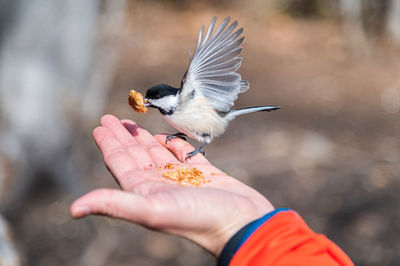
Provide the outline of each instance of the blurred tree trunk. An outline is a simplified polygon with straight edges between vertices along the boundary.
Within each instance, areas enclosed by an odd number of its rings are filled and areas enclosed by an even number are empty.
[[[118,30],[123,20],[125,0],[111,1],[72,0],[64,1],[38,0],[24,0],[4,1],[0,2],[0,85],[0,161],[12,162],[12,171],[0,168],[0,206],[15,210],[37,179],[45,176],[51,179],[62,189],[75,193],[82,190],[82,183],[79,178],[81,173],[75,162],[73,147],[79,127],[83,127],[88,124],[88,118],[92,119],[103,111],[106,93],[112,78],[116,59],[114,40],[108,40],[99,34],[104,34],[102,26],[107,26],[107,32]],[[87,100],[89,94],[92,100]]]
[[[5,266],[17,266],[21,265],[21,261],[15,245],[14,240],[12,236],[11,230],[6,220],[0,215],[0,265]]]
[[[395,43],[399,44],[400,42],[400,0],[392,0],[391,3],[389,10],[389,13],[387,17],[387,31],[389,35],[389,36]]]
[[[362,5],[361,0],[340,0],[339,5],[343,22],[344,32],[352,48],[353,54],[361,56],[365,56],[369,54],[369,47],[363,25],[362,20]]]

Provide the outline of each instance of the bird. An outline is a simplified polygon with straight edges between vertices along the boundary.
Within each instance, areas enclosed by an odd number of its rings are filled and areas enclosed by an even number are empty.
[[[281,107],[270,105],[249,107],[238,109],[231,109],[239,93],[246,92],[249,88],[249,82],[241,79],[241,75],[237,72],[243,59],[239,56],[242,50],[241,45],[244,39],[242,35],[243,27],[235,31],[238,24],[237,20],[230,24],[230,16],[226,17],[214,32],[217,16],[214,16],[206,32],[203,24],[198,37],[198,42],[188,67],[183,77],[179,88],[164,84],[155,85],[146,91],[145,99],[145,106],[158,109],[166,121],[180,132],[166,136],[166,143],[175,138],[183,138],[187,136],[198,141],[202,144],[194,150],[186,154],[185,161],[199,153],[205,154],[203,148],[215,139],[223,134],[227,128],[230,121],[240,115],[262,111],[273,111]]]

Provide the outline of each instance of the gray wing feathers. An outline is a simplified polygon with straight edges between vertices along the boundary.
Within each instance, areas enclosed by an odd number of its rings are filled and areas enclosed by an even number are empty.
[[[203,46],[206,43],[212,32],[215,25],[216,19],[218,18],[214,17],[212,21],[205,37],[202,44]]]
[[[199,34],[198,41],[195,52],[195,54],[197,53],[200,47],[201,42],[203,35],[204,29],[204,25],[202,25],[201,29]]]
[[[194,89],[207,98],[215,109],[219,111],[229,111],[237,98],[237,94],[246,91],[249,87],[248,82],[241,80],[241,76],[235,71],[240,67],[242,58],[239,55],[242,49],[240,46],[244,39],[244,37],[239,38],[243,31],[243,27],[234,32],[237,25],[237,20],[228,26],[230,19],[228,16],[212,34],[216,21],[216,17],[214,17],[204,37],[204,26],[202,26],[199,36],[198,42],[192,59],[182,84],[182,94],[187,95]]]
[[[240,85],[240,93],[242,93],[248,90],[249,88],[249,82],[246,80],[241,80]]]

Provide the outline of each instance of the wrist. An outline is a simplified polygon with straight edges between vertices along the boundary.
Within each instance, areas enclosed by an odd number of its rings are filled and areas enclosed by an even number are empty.
[[[250,215],[245,217],[241,217],[235,221],[230,225],[227,225],[222,228],[222,232],[219,238],[219,241],[214,242],[219,244],[215,246],[215,247],[212,253],[214,256],[218,258],[226,245],[232,237],[244,227],[248,224],[255,220],[259,219],[261,217],[265,214],[265,212],[254,215]]]
[[[209,234],[207,238],[206,245],[201,245],[204,247],[213,255],[218,258],[226,245],[232,237],[238,233],[242,229],[253,222],[265,216],[265,215],[274,211],[274,209],[271,205],[270,207],[262,210],[257,210],[256,212],[240,213],[237,214],[237,217],[231,217],[229,221],[219,226],[219,229],[213,233]]]
[[[210,227],[205,231],[201,230],[197,231],[186,231],[182,234],[176,233],[188,239],[201,246],[211,254],[218,258],[221,252],[229,240],[242,228],[253,221],[258,219],[270,211],[263,211],[265,212],[253,213],[245,213],[248,215],[239,214],[238,212],[238,217],[234,217],[229,219],[225,219],[223,224],[215,224],[215,226]]]

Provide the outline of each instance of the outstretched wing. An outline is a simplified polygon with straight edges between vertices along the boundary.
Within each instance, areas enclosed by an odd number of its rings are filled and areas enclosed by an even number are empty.
[[[248,82],[241,80],[241,76],[235,71],[240,67],[242,58],[239,55],[242,49],[240,45],[245,37],[239,38],[243,31],[243,27],[234,32],[234,30],[238,24],[235,20],[229,27],[230,17],[227,17],[217,29],[212,34],[216,21],[216,17],[214,17],[203,40],[204,28],[204,24],[199,34],[198,43],[187,71],[182,81],[181,88],[183,97],[191,95],[195,89],[195,93],[200,93],[208,99],[210,103],[217,111],[228,112],[237,98],[237,94],[246,91],[249,87]]]

